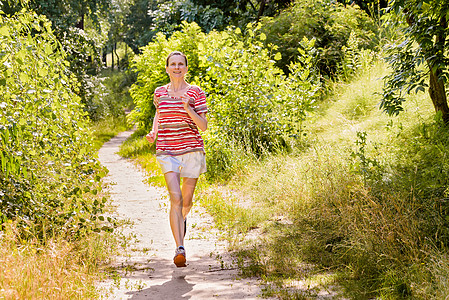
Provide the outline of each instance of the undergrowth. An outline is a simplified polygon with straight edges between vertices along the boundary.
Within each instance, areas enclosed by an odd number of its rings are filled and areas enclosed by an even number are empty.
[[[309,126],[310,148],[267,156],[246,166],[245,171],[235,177],[224,187],[219,187],[220,196],[211,196],[209,192],[201,192],[200,198],[207,203],[208,209],[222,226],[229,227],[228,232],[247,233],[244,240],[241,235],[229,235],[236,249],[235,260],[245,276],[259,276],[265,280],[264,296],[276,296],[282,299],[304,299],[317,296],[319,292],[327,291],[334,298],[369,299],[377,297],[388,299],[408,298],[429,299],[443,299],[449,296],[447,277],[448,254],[449,162],[449,133],[438,118],[433,119],[434,113],[428,96],[424,93],[409,97],[405,111],[395,118],[388,117],[377,110],[378,99],[375,94],[381,86],[379,79],[386,71],[380,62],[348,84],[337,86],[328,103]],[[236,190],[242,198],[251,200],[251,212],[264,217],[247,220],[243,213],[231,213],[240,209],[226,193]]]
[[[108,141],[119,133],[128,129],[129,129],[129,125],[127,124],[125,115],[122,116],[106,118],[92,123],[91,128],[92,134],[94,138],[93,145],[96,150],[100,149],[103,144]]]
[[[17,228],[16,224],[11,221],[3,225],[3,230],[0,236],[0,299],[98,299],[101,293],[94,283],[103,278],[100,271],[104,263],[108,261],[110,256],[114,251],[115,243],[114,238],[110,233],[95,234],[80,240],[69,242],[64,239],[56,237],[48,237],[45,242],[30,238],[26,239],[22,238],[21,228]]]

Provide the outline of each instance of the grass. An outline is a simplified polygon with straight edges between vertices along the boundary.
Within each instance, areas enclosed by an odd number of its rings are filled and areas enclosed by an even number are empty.
[[[447,223],[443,213],[446,209],[449,165],[447,155],[449,148],[447,131],[433,120],[434,110],[427,94],[410,95],[399,117],[389,117],[378,110],[379,96],[375,93],[381,91],[382,83],[379,79],[387,72],[386,67],[379,62],[347,84],[336,84],[333,92],[307,126],[310,147],[285,154],[270,155],[261,160],[245,165],[244,172],[234,177],[224,186],[212,186],[199,194],[202,202],[214,216],[218,225],[227,228],[233,247],[237,249],[235,258],[244,276],[261,276],[265,282],[264,296],[275,296],[281,299],[306,299],[317,296],[320,291],[333,289],[333,298],[369,299],[377,297],[391,299],[415,297],[421,299],[445,299],[449,294],[447,279]],[[240,212],[240,204],[234,200],[234,193],[241,199],[248,199],[246,206],[254,217],[249,218],[245,212]]]
[[[95,149],[100,149],[103,144],[108,141],[119,133],[128,129],[129,129],[129,125],[126,122],[125,116],[116,118],[112,117],[95,122],[91,124],[91,128],[93,136],[93,141]]]
[[[44,244],[31,240],[21,240],[19,231],[11,221],[4,225],[3,232],[0,238],[0,299],[96,299],[100,296],[95,286],[95,282],[100,279],[100,265],[107,260],[112,249],[105,246],[112,241],[107,241],[112,236],[104,235],[93,235],[85,240],[71,243],[57,238],[47,240]]]

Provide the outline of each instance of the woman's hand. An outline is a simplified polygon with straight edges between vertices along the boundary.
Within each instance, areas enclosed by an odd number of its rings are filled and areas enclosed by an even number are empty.
[[[190,102],[195,100],[193,98],[185,94],[181,96],[181,99],[183,103],[184,107],[184,109],[188,112],[193,109],[192,108],[190,105]]]
[[[152,131],[145,136],[147,140],[150,144],[154,143],[154,142],[156,139],[156,133],[153,131]]]

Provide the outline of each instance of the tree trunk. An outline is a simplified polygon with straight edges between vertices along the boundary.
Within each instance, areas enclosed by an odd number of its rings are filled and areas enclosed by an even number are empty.
[[[107,47],[104,47],[102,50],[102,61],[105,67],[107,67]]]
[[[447,124],[449,124],[449,109],[447,99],[444,82],[443,80],[439,80],[441,73],[441,69],[436,69],[435,73],[429,65],[430,70],[429,93],[435,109],[437,112],[441,111],[443,120]]]
[[[114,47],[112,44],[111,58],[112,70],[114,69]]]
[[[117,43],[114,43],[113,50],[113,56],[115,53],[117,60],[117,67],[119,70],[120,66],[120,59],[117,53]]]
[[[256,22],[259,22],[260,18],[263,14],[265,6],[265,4],[270,0],[261,0],[259,11],[257,17]]]
[[[78,23],[77,25],[76,23],[76,27],[80,29],[84,30],[84,14],[81,14],[81,18],[79,22]]]
[[[438,67],[434,69],[434,63],[428,61],[429,71],[430,75],[429,86],[429,93],[436,111],[437,112],[441,111],[443,120],[447,124],[449,124],[449,110],[445,88],[445,84],[442,76],[443,74],[442,69]],[[445,31],[441,30],[436,36],[434,49],[440,49],[444,53],[446,38]],[[447,23],[446,15],[442,15],[439,24],[442,28],[447,28],[448,24]]]

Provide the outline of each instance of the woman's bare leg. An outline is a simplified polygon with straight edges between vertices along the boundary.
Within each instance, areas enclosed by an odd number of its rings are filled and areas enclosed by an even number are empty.
[[[170,209],[169,216],[170,224],[173,236],[177,247],[184,245],[184,228],[183,205],[183,199],[181,190],[180,185],[180,174],[173,172],[169,172],[164,174],[165,179],[170,198]]]
[[[183,179],[182,188],[182,200],[183,198],[182,207],[182,214],[184,220],[186,217],[193,205],[193,196],[196,185],[198,178],[188,178],[184,177]]]

